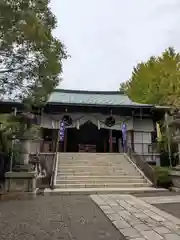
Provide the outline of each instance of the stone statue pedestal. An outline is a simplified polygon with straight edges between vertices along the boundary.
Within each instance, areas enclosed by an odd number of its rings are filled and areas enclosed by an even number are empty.
[[[5,177],[5,192],[28,192],[35,193],[36,191],[36,185],[37,173],[35,172],[6,172]]]

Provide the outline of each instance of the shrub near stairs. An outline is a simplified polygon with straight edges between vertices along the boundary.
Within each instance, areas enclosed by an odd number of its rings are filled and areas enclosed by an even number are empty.
[[[172,184],[171,178],[169,174],[170,169],[166,167],[156,167],[158,166],[154,167],[155,169],[155,170],[157,177],[157,181],[158,187],[169,188]]]

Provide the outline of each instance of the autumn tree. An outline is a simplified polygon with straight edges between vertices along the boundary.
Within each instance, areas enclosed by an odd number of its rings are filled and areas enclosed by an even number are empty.
[[[30,104],[28,105],[39,105],[46,101],[49,95],[59,83],[60,79],[60,75],[62,72],[62,61],[67,58],[66,50],[62,42],[53,36],[52,32],[55,28],[57,23],[56,18],[50,10],[49,5],[50,0],[1,0],[0,3],[0,95],[1,99],[5,95],[11,98],[18,98],[24,100]]]
[[[146,62],[142,62],[137,65],[133,70],[131,78],[126,82],[121,84],[120,89],[126,92],[129,97],[134,101],[141,103],[157,104],[162,105],[170,105],[176,107],[180,107],[180,54],[175,52],[174,48],[169,48],[163,52],[161,56],[156,57],[152,57]]]

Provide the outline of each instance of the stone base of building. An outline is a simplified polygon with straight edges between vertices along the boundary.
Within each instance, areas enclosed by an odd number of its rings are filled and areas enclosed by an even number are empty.
[[[36,192],[36,185],[37,173],[35,172],[7,172],[5,175],[5,189],[4,189],[6,193],[9,192],[18,193],[22,192],[27,193],[32,193]]]
[[[175,188],[180,190],[180,167],[179,166],[175,168],[171,171],[170,175],[172,180],[173,186]]]

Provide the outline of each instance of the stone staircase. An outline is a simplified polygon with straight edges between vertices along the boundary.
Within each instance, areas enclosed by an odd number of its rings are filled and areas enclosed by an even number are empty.
[[[110,190],[111,189],[131,189],[150,188],[152,184],[145,178],[143,174],[131,161],[125,154],[103,153],[58,153],[56,167],[55,177],[54,181],[54,185],[55,189],[67,190],[70,189],[96,189],[98,192],[98,189]]]

